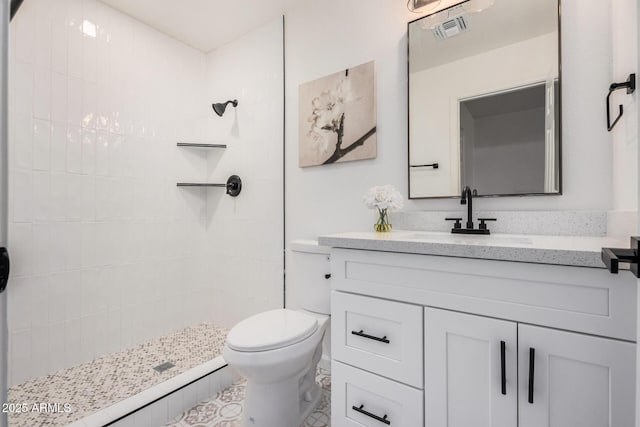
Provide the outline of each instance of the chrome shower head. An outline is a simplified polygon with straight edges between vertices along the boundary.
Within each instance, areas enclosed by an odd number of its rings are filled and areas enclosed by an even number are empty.
[[[225,111],[228,104],[232,104],[234,106],[232,107],[237,107],[239,101],[235,100],[230,100],[223,103],[218,103],[212,104],[213,109],[216,114],[221,117],[222,117]]]

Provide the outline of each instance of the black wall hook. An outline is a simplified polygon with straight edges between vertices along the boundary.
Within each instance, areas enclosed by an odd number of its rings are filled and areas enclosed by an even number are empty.
[[[613,92],[617,90],[626,88],[627,94],[631,94],[635,91],[636,87],[636,77],[635,73],[631,73],[629,77],[626,82],[618,83],[612,83],[609,88],[609,92],[606,99],[607,117],[607,125],[608,131],[611,131],[615,126],[622,116],[624,111],[623,105],[619,105],[619,113],[612,124],[610,116],[610,97]]]

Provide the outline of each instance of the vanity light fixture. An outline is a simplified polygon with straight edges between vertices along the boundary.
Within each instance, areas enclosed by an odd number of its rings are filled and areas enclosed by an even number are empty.
[[[232,104],[234,106],[232,107],[237,107],[239,101],[235,100],[229,100],[224,103],[216,103],[212,104],[213,109],[216,114],[221,117],[222,117],[225,111],[228,104]]]
[[[407,7],[411,12],[420,13],[427,11],[432,10],[439,6],[442,0],[408,0]]]

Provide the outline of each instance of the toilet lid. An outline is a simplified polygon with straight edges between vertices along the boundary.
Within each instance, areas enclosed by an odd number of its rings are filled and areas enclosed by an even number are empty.
[[[227,346],[238,351],[263,351],[281,348],[294,344],[310,336],[317,328],[317,320],[313,317],[298,311],[283,309],[278,309],[257,314],[242,321],[232,328],[227,337]]]

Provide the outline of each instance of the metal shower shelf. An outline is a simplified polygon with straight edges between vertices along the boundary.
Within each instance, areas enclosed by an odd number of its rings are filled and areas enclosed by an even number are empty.
[[[226,188],[226,194],[236,198],[240,193],[242,189],[242,181],[238,175],[231,175],[227,180],[226,184],[222,183],[195,183],[181,182],[177,183],[177,187],[197,187],[204,188],[213,187]]]
[[[190,143],[178,142],[177,145],[179,147],[200,148],[227,148],[227,144],[221,144],[199,143]]]

